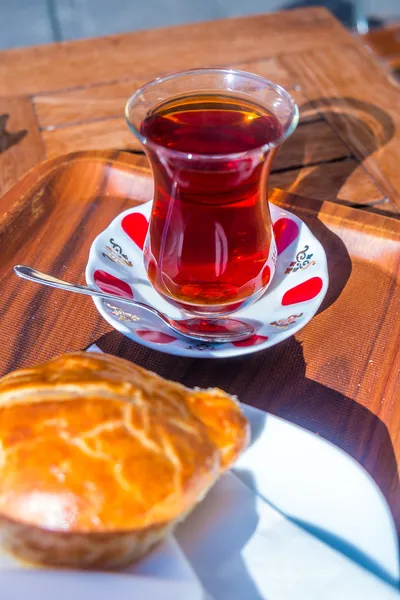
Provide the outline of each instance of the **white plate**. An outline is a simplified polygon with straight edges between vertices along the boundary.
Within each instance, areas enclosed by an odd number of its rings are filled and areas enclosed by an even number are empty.
[[[250,406],[242,405],[245,413],[251,424],[254,441],[235,466],[234,470],[246,483],[246,472],[250,473],[254,490],[281,512],[351,558],[394,584],[398,584],[400,580],[398,537],[390,510],[380,489],[368,473],[349,455],[333,444],[300,427]]]
[[[180,356],[223,358],[252,353],[272,346],[286,339],[304,327],[317,312],[328,288],[328,275],[326,255],[320,243],[301,219],[289,212],[269,203],[278,252],[275,276],[266,294],[255,303],[237,312],[239,318],[252,320],[257,323],[256,334],[251,338],[242,342],[219,344],[202,343],[188,340],[175,334],[156,317],[137,309],[133,310],[116,299],[113,303],[97,298],[93,299],[100,314],[117,330],[138,343],[163,352]],[[183,318],[188,317],[164,300],[152,287],[148,280],[144,266],[142,249],[148,226],[152,203],[149,202],[121,214],[93,241],[86,270],[87,284],[121,296],[130,297],[154,306],[172,318]]]

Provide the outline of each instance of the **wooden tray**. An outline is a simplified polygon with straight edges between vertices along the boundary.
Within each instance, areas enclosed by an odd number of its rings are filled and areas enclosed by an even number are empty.
[[[115,151],[75,153],[46,162],[34,168],[1,199],[0,243],[1,261],[0,271],[2,302],[0,328],[0,366],[2,374],[18,367],[45,360],[60,353],[84,348],[96,340],[102,349],[128,358],[150,369],[191,386],[218,386],[238,395],[242,401],[255,405],[303,426],[342,447],[363,464],[379,484],[400,524],[399,486],[397,460],[400,456],[400,353],[400,273],[400,221],[391,218],[326,202],[321,202],[273,190],[271,199],[297,214],[306,221],[327,251],[331,284],[318,316],[297,335],[271,349],[252,355],[227,360],[189,359],[165,355],[140,346],[113,331],[100,317],[89,299],[23,282],[12,273],[13,264],[24,263],[72,281],[84,283],[84,270],[90,246],[94,238],[121,210],[152,198],[152,181],[143,157]]]

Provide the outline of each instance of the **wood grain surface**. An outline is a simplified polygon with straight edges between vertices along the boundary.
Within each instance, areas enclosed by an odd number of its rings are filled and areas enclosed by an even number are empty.
[[[190,385],[218,385],[259,406],[306,427],[347,450],[368,469],[383,490],[400,525],[398,462],[400,457],[399,352],[400,168],[400,88],[392,83],[376,58],[323,8],[308,9],[120,35],[97,39],[7,51],[0,54],[0,196],[9,190],[1,201],[0,219],[1,281],[2,288],[0,366],[2,373],[98,341],[103,349],[126,356],[146,367]],[[145,156],[117,152],[140,147],[124,125],[123,106],[127,97],[144,82],[166,72],[202,66],[236,67],[257,73],[288,87],[300,106],[301,125],[276,156],[270,183],[287,191],[274,193],[272,198],[305,219],[327,249],[331,281],[328,296],[318,316],[295,337],[270,350],[243,358],[218,362],[175,358],[145,349],[109,330],[88,299],[70,296],[19,281],[12,274],[12,266],[20,261],[81,283],[89,248],[94,237],[123,209],[151,197],[152,184]],[[55,157],[30,171],[18,184],[20,177],[44,158]],[[65,156],[67,152],[85,150],[89,152]]]
[[[117,118],[96,122],[89,122],[42,132],[42,138],[49,158],[61,155],[71,151],[105,149],[129,149],[142,150],[141,142],[129,131],[124,118]],[[293,134],[286,142],[276,156],[274,163],[274,170],[283,169],[329,161],[339,158],[350,157],[350,152],[333,130],[325,121],[319,120],[312,123],[305,123],[298,127]]]
[[[393,207],[384,194],[373,181],[359,162],[352,158],[343,157],[345,159],[329,162],[317,162],[311,166],[288,169],[272,173],[270,177],[270,185],[301,195],[316,198],[320,200],[337,201],[342,200],[350,204],[380,207],[388,205],[389,211],[393,211]]]
[[[7,96],[19,94],[33,95],[44,92],[59,90],[136,77],[147,78],[151,75],[208,65],[225,65],[274,56],[288,52],[298,53],[316,47],[324,48],[351,40],[351,35],[324,9],[312,8],[307,10],[297,10],[289,12],[229,19],[132,33],[51,45],[4,51],[0,63],[0,95]]]
[[[31,102],[26,98],[0,98],[0,195],[8,190],[27,171],[44,159],[45,153],[43,144]]]
[[[148,77],[141,79],[137,78],[114,82],[96,84],[86,87],[74,88],[70,90],[53,92],[36,95],[33,99],[39,124],[42,129],[54,129],[58,127],[121,117],[127,100],[136,90],[148,81]],[[236,64],[235,69],[247,71],[260,75],[288,88],[300,107],[306,104],[306,98],[298,88],[292,86],[293,78],[283,66],[277,58],[272,58]],[[316,111],[308,111],[306,117],[315,116]]]
[[[400,208],[400,172],[398,168],[400,141],[400,92],[398,86],[391,85],[386,74],[369,53],[349,45],[340,48],[340,53],[333,48],[326,49],[323,53],[313,50],[281,59],[290,68],[295,76],[301,77],[303,91],[311,99],[312,103],[332,126],[356,158],[363,162],[365,168],[394,203]],[[368,78],[362,75],[368,73]],[[335,68],[331,69],[334,61]]]
[[[161,29],[90,40],[6,51],[0,54],[0,105],[16,125],[27,129],[28,133],[23,142],[0,153],[0,196],[40,159],[55,157],[72,151],[106,149],[138,149],[138,144],[126,127],[122,111],[127,97],[145,82],[168,71],[203,66],[225,66],[251,71],[287,87],[300,106],[301,126],[278,155],[273,178],[274,184],[291,190],[293,182],[301,182],[300,191],[311,197],[327,199],[398,214],[400,205],[397,172],[397,157],[399,149],[399,88],[393,85],[374,58],[366,52],[361,42],[345,30],[324,8],[311,8],[281,13]],[[370,85],[371,77],[377,85]]]
[[[96,341],[103,350],[121,355],[163,375],[191,386],[219,386],[239,396],[241,400],[277,414],[330,440],[346,450],[366,467],[385,493],[400,526],[398,463],[400,456],[400,406],[398,402],[400,379],[400,269],[400,222],[395,219],[278,191],[271,193],[271,199],[304,219],[326,249],[330,276],[329,290],[318,315],[294,337],[266,351],[239,358],[215,361],[170,356],[142,347],[113,331],[96,311],[90,299],[24,282],[12,274],[12,265],[24,263],[72,281],[84,283],[84,271],[91,243],[120,211],[152,197],[152,179],[142,157],[116,152],[88,152],[53,159],[33,170],[3,198],[0,234],[2,305],[0,309],[0,375],[20,366],[33,364],[64,352],[81,349]]]

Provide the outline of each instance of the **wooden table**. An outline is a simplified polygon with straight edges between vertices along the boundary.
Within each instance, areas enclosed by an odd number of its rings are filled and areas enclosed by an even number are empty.
[[[281,152],[275,164],[271,184],[317,198],[371,206],[381,211],[398,212],[400,207],[399,137],[400,109],[400,94],[371,53],[324,9],[314,8],[261,16],[228,20],[72,42],[2,52],[0,60],[0,114],[9,115],[7,130],[30,133],[0,156],[0,192],[4,193],[25,171],[41,160],[74,150],[108,148],[137,148],[138,144],[126,127],[122,114],[125,100],[140,84],[164,72],[203,66],[230,66],[248,70],[265,76],[289,88],[301,107],[302,119],[296,133]],[[0,149],[13,140],[1,135]]]
[[[359,210],[344,209],[365,233],[363,264],[370,264],[366,248],[387,231],[394,235],[385,243],[394,257],[399,246],[400,176],[400,92],[369,50],[322,8],[311,8],[289,12],[157,30],[3,52],[0,56],[0,147],[0,192],[5,193],[24,173],[41,160],[76,150],[108,148],[134,150],[140,148],[127,128],[122,117],[125,100],[140,84],[165,72],[203,66],[228,66],[252,71],[288,87],[300,106],[301,120],[297,130],[277,155],[270,184],[311,198],[310,210],[323,204],[330,219],[337,218],[338,205],[357,206]],[[400,452],[400,397],[399,314],[383,304],[370,318],[380,319],[378,329],[386,338],[357,339],[358,323],[353,321],[354,308],[366,298],[353,296],[350,287],[330,308],[293,338],[269,351],[234,361],[183,360],[136,348],[133,358],[152,369],[191,385],[217,384],[239,394],[244,401],[261,404],[264,408],[311,429],[346,449],[372,473],[387,496],[399,524],[400,518],[398,466]],[[379,282],[395,281],[387,297],[400,294],[393,273],[398,275],[399,261],[392,262],[389,271],[384,254],[379,256]],[[382,233],[370,239],[366,233],[373,231],[378,218]],[[60,340],[61,352],[80,339],[78,331],[76,341]],[[96,320],[97,334],[108,328]],[[121,351],[131,342],[117,341]],[[333,330],[336,322],[345,342]],[[357,319],[368,318],[360,308]],[[365,280],[365,293],[374,282]],[[386,314],[390,315],[390,323],[383,322]]]

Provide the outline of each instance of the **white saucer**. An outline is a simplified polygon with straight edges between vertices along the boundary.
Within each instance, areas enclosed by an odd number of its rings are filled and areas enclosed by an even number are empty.
[[[111,303],[99,298],[93,299],[97,309],[112,327],[138,343],[156,350],[179,356],[224,358],[253,353],[275,345],[289,337],[305,326],[316,313],[326,293],[328,286],[328,273],[326,255],[322,246],[302,220],[293,214],[270,203],[271,216],[274,229],[278,253],[275,276],[265,295],[255,303],[235,313],[235,317],[258,322],[256,334],[247,340],[240,342],[217,344],[191,341],[174,333],[155,316],[135,310],[117,300]],[[172,318],[188,318],[180,310],[166,302],[153,288],[148,280],[144,266],[142,249],[147,231],[152,202],[148,202],[140,206],[123,212],[95,239],[92,245],[86,270],[87,283],[105,291],[124,297],[129,297],[154,306]]]

